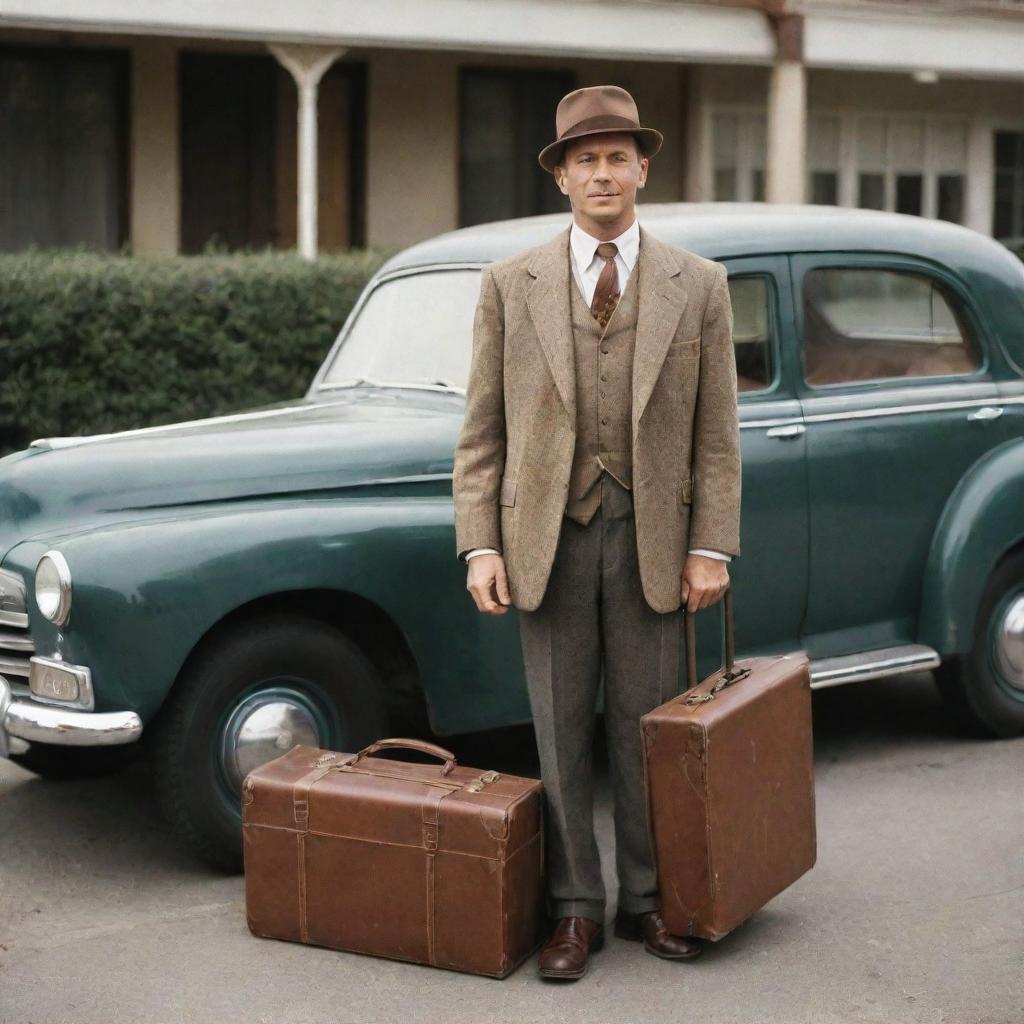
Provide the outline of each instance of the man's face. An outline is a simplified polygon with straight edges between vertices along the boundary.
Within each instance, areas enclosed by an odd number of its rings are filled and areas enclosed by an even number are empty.
[[[562,192],[569,197],[573,212],[600,224],[612,223],[620,219],[631,220],[637,190],[645,185],[649,160],[641,156],[636,138],[628,132],[603,132],[569,141],[565,146],[561,160],[554,170],[555,180]]]

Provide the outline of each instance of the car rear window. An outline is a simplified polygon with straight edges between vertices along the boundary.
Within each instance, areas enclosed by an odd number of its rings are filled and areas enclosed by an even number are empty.
[[[978,366],[977,344],[953,294],[937,280],[923,273],[879,268],[822,268],[811,269],[803,278],[804,372],[806,383],[814,385],[893,378],[939,376],[970,373]]]

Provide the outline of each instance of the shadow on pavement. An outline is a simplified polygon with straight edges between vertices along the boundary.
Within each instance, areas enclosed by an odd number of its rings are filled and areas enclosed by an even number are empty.
[[[50,782],[7,763],[0,770],[0,859],[7,871],[37,874],[43,865],[56,865],[71,855],[87,871],[103,874],[105,865],[119,864],[110,871],[122,881],[125,862],[135,862],[143,874],[171,873],[198,876],[217,874],[194,860],[169,829],[158,809],[149,759],[143,757],[121,773],[103,778]],[[907,743],[918,748],[944,744],[957,737],[955,722],[942,703],[928,673],[815,691],[813,701],[816,763],[867,762]],[[430,738],[455,753],[460,764],[537,778],[540,774],[531,723],[462,736]],[[596,792],[607,794],[607,758],[601,718],[595,724],[594,768]]]

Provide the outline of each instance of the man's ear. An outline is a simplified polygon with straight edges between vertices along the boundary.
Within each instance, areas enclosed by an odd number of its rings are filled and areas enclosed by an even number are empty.
[[[554,176],[556,185],[563,194],[568,194],[568,189],[563,183],[564,172],[561,165],[555,165],[554,170]]]

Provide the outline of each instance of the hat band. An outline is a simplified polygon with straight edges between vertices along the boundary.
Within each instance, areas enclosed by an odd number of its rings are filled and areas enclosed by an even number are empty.
[[[631,132],[642,128],[639,124],[628,118],[619,115],[603,114],[583,119],[575,124],[560,136],[558,141],[565,140],[588,132],[600,130],[617,130]]]

